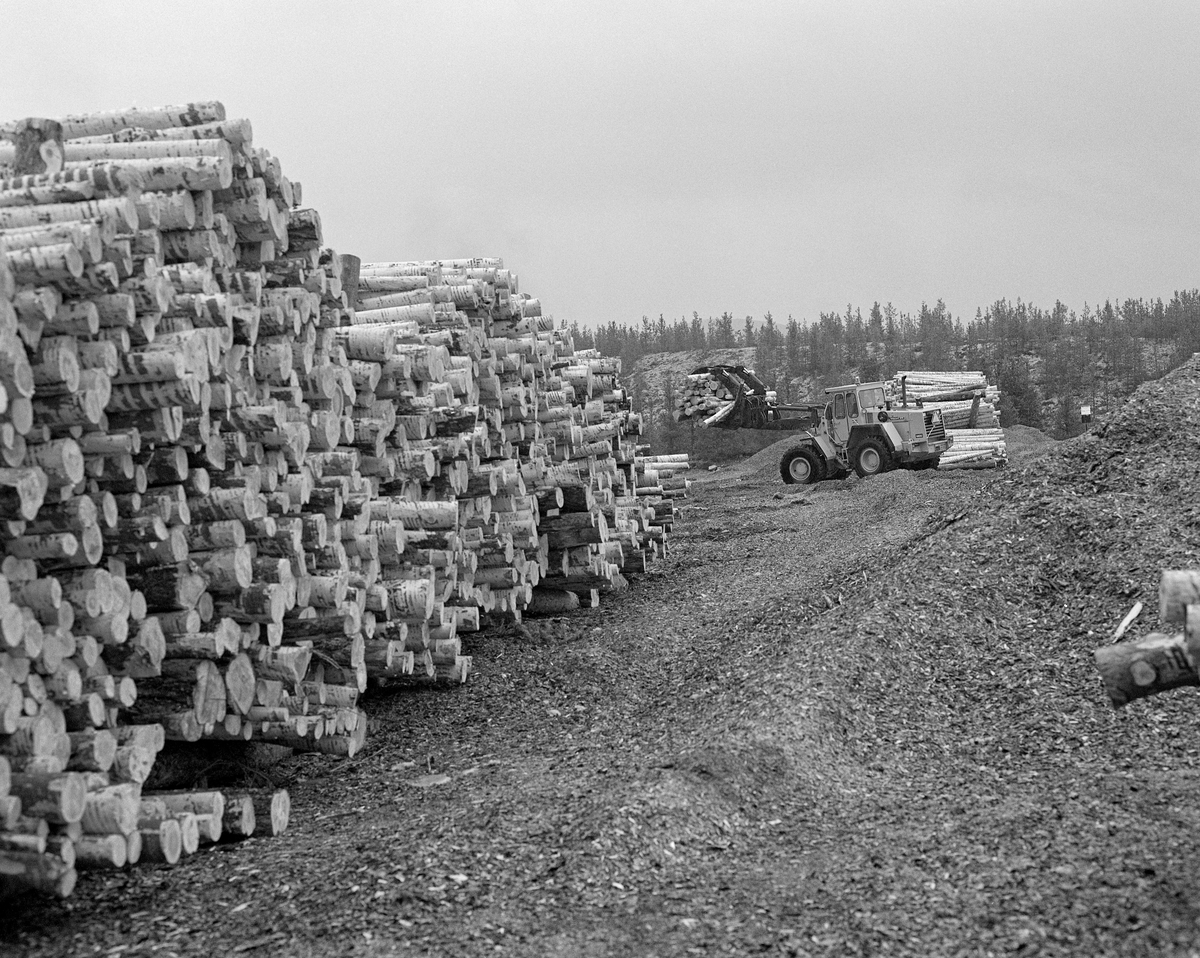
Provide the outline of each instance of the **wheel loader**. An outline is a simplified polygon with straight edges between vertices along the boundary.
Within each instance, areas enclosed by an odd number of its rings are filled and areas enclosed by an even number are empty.
[[[919,403],[910,408],[903,378],[899,405],[887,398],[884,382],[856,383],[826,388],[824,403],[782,404],[773,399],[753,371],[741,366],[719,365],[697,368],[694,373],[707,374],[721,383],[735,396],[732,407],[707,419],[707,424],[716,428],[745,428],[797,432],[796,441],[783,455],[779,467],[784,483],[803,484],[844,477],[852,470],[863,478],[896,468],[918,470],[935,468],[952,441],[946,434],[940,411],[922,409]]]

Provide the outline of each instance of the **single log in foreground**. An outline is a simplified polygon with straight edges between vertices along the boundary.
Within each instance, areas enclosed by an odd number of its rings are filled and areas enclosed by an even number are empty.
[[[1119,707],[1131,701],[1180,687],[1200,685],[1200,676],[1197,672],[1196,663],[1200,647],[1185,634],[1152,633],[1136,641],[1108,646],[1094,650],[1095,663],[1113,705]]]
[[[1167,570],[1162,573],[1159,592],[1160,606],[1160,626],[1183,626],[1183,632],[1155,632],[1136,640],[1103,647],[1094,651],[1095,662],[1113,705],[1119,707],[1131,701],[1180,687],[1200,685],[1200,570]]]

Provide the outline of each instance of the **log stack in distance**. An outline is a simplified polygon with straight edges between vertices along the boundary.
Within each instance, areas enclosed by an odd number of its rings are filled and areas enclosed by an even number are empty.
[[[953,440],[952,446],[939,460],[938,470],[997,468],[1007,464],[1008,457],[997,405],[1001,394],[999,388],[988,383],[984,373],[977,371],[966,372],[902,370],[889,382],[889,398],[895,402],[904,394],[910,403],[919,401],[925,408],[941,410],[947,436]]]

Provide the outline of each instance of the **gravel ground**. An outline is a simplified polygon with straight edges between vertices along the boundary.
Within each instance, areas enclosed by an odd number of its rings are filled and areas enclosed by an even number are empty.
[[[295,823],[285,834],[206,850],[178,866],[83,878],[69,901],[21,900],[0,925],[0,953],[27,955],[693,955],[1192,955],[1200,933],[1200,895],[1191,879],[1200,863],[1197,750],[1190,729],[1194,689],[1111,710],[1090,656],[1137,598],[1154,608],[1159,569],[1197,561],[1200,514],[1189,493],[1200,476],[1200,365],[1191,365],[1136,394],[1124,413],[1089,436],[1052,446],[1025,434],[1001,472],[896,473],[800,488],[779,483],[776,450],[698,478],[666,563],[602,608],[487,635],[472,648],[479,671],[466,688],[372,698],[369,749],[353,760],[301,757],[288,765]]]

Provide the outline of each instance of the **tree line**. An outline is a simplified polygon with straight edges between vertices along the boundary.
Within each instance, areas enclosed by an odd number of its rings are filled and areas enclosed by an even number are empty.
[[[1088,402],[1101,412],[1146,379],[1157,378],[1200,350],[1200,290],[1176,291],[1170,299],[1131,299],[1073,310],[1057,300],[1052,307],[1001,299],[967,319],[951,314],[942,299],[913,313],[875,302],[867,312],[848,304],[844,312],[821,312],[815,322],[775,318],[769,311],[760,321],[748,316],[739,321],[730,312],[704,319],[697,313],[670,321],[663,316],[635,324],[611,322],[593,329],[572,325],[576,347],[595,347],[607,355],[619,356],[627,376],[641,358],[653,353],[742,348],[754,349],[754,370],[784,400],[799,399],[825,385],[856,376],[865,381],[889,378],[899,369],[981,369],[1002,389],[1002,422],[1040,427],[1063,439],[1080,431],[1079,404]],[[669,445],[678,445],[680,431],[666,422],[674,397],[649,395],[634,382],[652,426]]]

